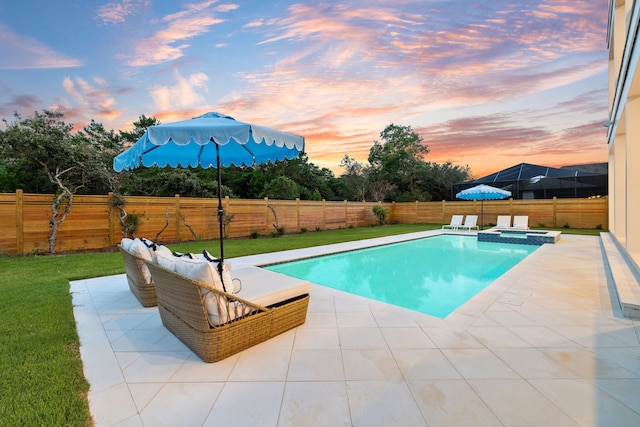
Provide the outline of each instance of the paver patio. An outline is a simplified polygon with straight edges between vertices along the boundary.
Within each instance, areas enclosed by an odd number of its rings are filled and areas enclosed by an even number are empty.
[[[228,426],[464,426],[535,425],[572,426],[640,426],[640,322],[623,317],[605,264],[599,237],[564,235],[558,243],[544,245],[448,317],[440,319],[314,284],[306,324],[216,364],[204,363],[162,326],[157,308],[143,308],[130,292],[124,275],[73,281],[71,288],[85,374],[90,383],[89,405],[97,426]],[[292,257],[294,253],[306,255],[357,247],[366,243],[352,243],[233,259],[234,266],[257,265]],[[441,231],[374,239],[378,243],[435,234]]]

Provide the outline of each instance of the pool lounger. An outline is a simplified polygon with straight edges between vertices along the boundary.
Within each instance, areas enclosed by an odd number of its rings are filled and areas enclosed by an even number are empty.
[[[452,215],[451,221],[450,224],[446,224],[442,226],[442,229],[451,228],[449,229],[455,230],[462,225],[464,215]]]
[[[311,283],[254,267],[234,271],[234,276],[242,280],[242,290],[234,295],[177,273],[147,260],[147,265],[155,283],[157,295],[157,303],[163,325],[201,358],[204,362],[216,362],[244,350],[304,323],[306,319]],[[221,319],[217,325],[212,319]]]

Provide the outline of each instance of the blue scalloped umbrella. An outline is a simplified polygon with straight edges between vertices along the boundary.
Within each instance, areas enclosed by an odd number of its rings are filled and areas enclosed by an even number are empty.
[[[148,127],[144,135],[132,146],[114,158],[114,169],[119,172],[143,166],[174,167],[190,167],[217,168],[218,182],[218,214],[220,226],[220,262],[218,267],[221,272],[224,260],[223,235],[223,220],[224,211],[222,205],[220,167],[233,165],[238,166],[246,166],[295,158],[304,150],[305,142],[303,137],[260,126],[238,121],[229,116],[213,112],[210,112],[189,120],[152,126]]]
[[[456,198],[467,200],[481,200],[481,228],[483,228],[483,210],[484,212],[483,204],[484,200],[497,200],[506,198],[512,195],[511,191],[504,190],[484,184],[480,184],[462,191],[456,194]]]

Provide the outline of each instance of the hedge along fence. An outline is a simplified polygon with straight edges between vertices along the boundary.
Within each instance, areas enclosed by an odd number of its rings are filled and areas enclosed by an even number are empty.
[[[266,235],[277,231],[274,227],[277,218],[277,225],[289,233],[299,232],[305,229],[310,231],[369,226],[378,222],[372,210],[373,206],[380,205],[390,210],[389,221],[396,223],[449,223],[453,214],[480,214],[481,205],[480,201],[460,201],[393,203],[251,199],[236,199],[224,198],[223,203],[225,212],[234,216],[226,231],[229,238],[248,237],[253,234]],[[176,197],[125,197],[127,213],[140,215],[142,220],[136,235],[167,242],[220,239],[217,215],[217,199]],[[608,227],[608,198],[589,199],[502,200],[484,202],[484,225],[495,224],[497,215],[528,215],[530,226],[586,228]],[[0,252],[6,254],[23,254],[48,250],[49,225],[53,195],[25,194],[19,190],[15,193],[0,193]],[[75,250],[113,248],[123,237],[119,216],[120,211],[112,205],[112,194],[99,196],[75,195],[72,210],[59,229],[56,245],[56,252]]]

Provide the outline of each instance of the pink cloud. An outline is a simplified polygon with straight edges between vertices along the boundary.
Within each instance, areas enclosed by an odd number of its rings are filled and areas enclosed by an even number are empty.
[[[217,12],[222,13],[237,9],[238,5],[228,4],[215,6],[216,0],[210,0],[199,3],[188,5],[184,10],[164,17],[159,23],[162,28],[150,37],[146,38],[135,44],[132,59],[126,61],[128,65],[138,67],[154,65],[175,60],[184,56],[185,52],[190,46],[186,41],[210,31],[211,27],[222,23],[225,19],[217,18]]]
[[[115,24],[125,22],[128,16],[136,13],[141,9],[150,5],[151,4],[150,0],[120,0],[110,2],[98,8],[98,18],[102,20],[106,24]]]
[[[0,96],[0,115],[4,118],[8,118],[13,116],[14,112],[23,113],[30,113],[39,109],[42,104],[42,100],[38,96],[31,94],[23,94],[21,95],[12,95],[8,96],[6,101],[2,103],[2,96]]]
[[[72,117],[84,123],[88,123],[90,116],[99,120],[113,120],[119,117],[123,112],[115,107],[117,103],[106,81],[97,77],[89,81],[79,78],[73,79],[69,77],[64,77],[62,84],[65,91],[72,100],[60,99],[54,106],[54,109],[64,111]]]
[[[0,70],[48,69],[69,68],[81,67],[85,61],[68,56],[33,38],[21,35],[13,31],[6,25],[0,22],[0,59]]]

